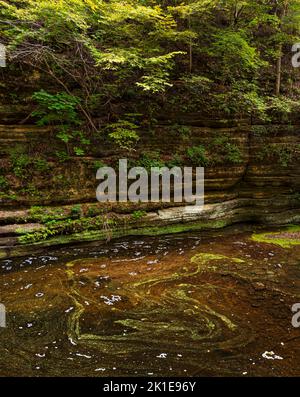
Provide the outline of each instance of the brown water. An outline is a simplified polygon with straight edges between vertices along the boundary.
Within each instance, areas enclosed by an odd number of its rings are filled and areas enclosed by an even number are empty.
[[[0,376],[126,376],[152,375],[157,376],[209,376],[300,375],[300,328],[293,328],[291,306],[300,300],[300,245],[283,248],[279,245],[253,241],[250,233],[239,228],[231,228],[217,233],[203,234],[198,233],[148,238],[128,238],[106,244],[97,244],[53,250],[44,255],[0,261],[0,301],[7,307],[7,328],[0,328]]]

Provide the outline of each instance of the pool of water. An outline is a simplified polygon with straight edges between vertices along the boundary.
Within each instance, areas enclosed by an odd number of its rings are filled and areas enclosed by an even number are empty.
[[[129,238],[107,243],[97,243],[81,246],[53,249],[39,255],[0,261],[0,302],[7,307],[7,328],[0,328],[0,376],[233,376],[300,376],[300,328],[293,328],[291,306],[300,300],[300,245],[282,246],[268,242],[253,241],[251,232],[239,226],[212,233],[190,233],[173,236]]]

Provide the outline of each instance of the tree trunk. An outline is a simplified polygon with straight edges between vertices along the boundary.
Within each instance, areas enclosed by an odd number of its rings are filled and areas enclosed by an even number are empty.
[[[283,47],[281,42],[278,47],[279,56],[277,60],[276,67],[276,79],[275,94],[277,97],[280,93],[281,87],[282,65],[282,49]],[[283,6],[279,12],[280,25],[279,28],[281,31],[283,18],[286,16],[288,7],[288,1],[290,0],[286,0]]]
[[[276,80],[275,95],[277,96],[280,94],[281,84],[282,58],[282,44],[280,44],[278,49],[279,53],[280,54],[276,64]]]
[[[192,43],[192,39],[190,39],[189,48],[189,73],[192,73],[193,55],[193,50]],[[191,15],[189,15],[188,20],[188,27],[190,31],[191,29]]]

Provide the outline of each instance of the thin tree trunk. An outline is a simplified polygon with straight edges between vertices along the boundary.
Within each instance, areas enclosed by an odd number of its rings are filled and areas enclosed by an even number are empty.
[[[282,44],[280,44],[278,50],[280,55],[279,56],[277,60],[276,67],[276,80],[275,95],[278,96],[279,96],[281,88],[281,84],[282,66]]]
[[[192,39],[190,39],[189,48],[189,73],[192,73],[193,54],[192,41]],[[191,15],[189,15],[188,20],[188,27],[190,31],[191,28]]]
[[[282,51],[283,47],[281,42],[278,47],[279,56],[276,63],[276,77],[275,96],[279,96],[281,89],[282,66]],[[282,21],[285,16],[286,16],[288,7],[288,0],[284,2],[283,8],[282,8],[279,13],[280,23],[279,29],[280,27],[280,31],[282,27]]]
[[[193,58],[192,47],[192,43],[190,43],[189,48],[189,72],[192,73],[192,68]]]

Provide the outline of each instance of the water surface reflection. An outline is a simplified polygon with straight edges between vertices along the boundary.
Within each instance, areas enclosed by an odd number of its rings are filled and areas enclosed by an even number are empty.
[[[197,233],[150,238],[129,238],[109,243],[53,249],[46,254],[0,261],[0,301],[6,305],[8,327],[0,330],[0,375],[71,376],[153,375],[157,376],[276,375],[300,375],[300,330],[291,326],[291,306],[300,300],[300,244],[285,248],[278,245],[251,240],[251,233],[237,228],[231,228],[218,233],[202,234]]]

